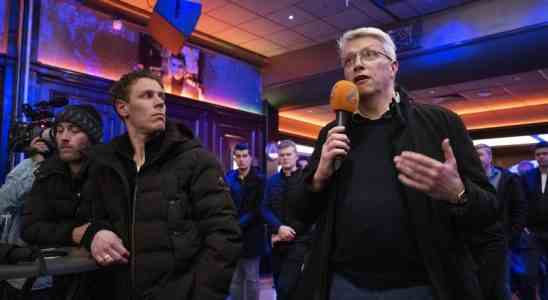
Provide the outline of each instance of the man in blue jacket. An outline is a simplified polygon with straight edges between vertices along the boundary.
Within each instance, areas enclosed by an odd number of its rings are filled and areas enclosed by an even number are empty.
[[[264,176],[258,172],[255,168],[251,167],[252,157],[249,152],[249,145],[245,143],[235,145],[233,152],[233,156],[238,168],[227,172],[226,177],[226,181],[230,188],[231,195],[238,212],[240,226],[243,234],[243,251],[235,271],[230,289],[233,300],[259,300],[260,290],[259,279],[259,269],[261,256],[265,255],[265,228],[261,217],[260,206],[264,190]]]

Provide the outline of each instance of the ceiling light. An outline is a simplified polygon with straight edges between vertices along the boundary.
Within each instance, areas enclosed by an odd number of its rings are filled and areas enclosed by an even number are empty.
[[[429,93],[433,95],[434,94],[436,94],[436,91],[434,90],[430,90]]]
[[[295,19],[294,18],[294,15],[289,15],[288,19],[291,20]]]
[[[473,140],[474,145],[481,144],[485,144],[491,147],[503,146],[522,145],[535,144],[539,141],[531,136],[515,136],[513,137],[494,138]]]
[[[482,97],[488,97],[492,95],[492,92],[488,91],[481,91],[477,93],[477,96]]]
[[[541,135],[538,135],[536,136],[544,141],[548,142],[548,134],[539,134]]]
[[[123,23],[121,19],[117,18],[113,20],[112,24],[112,28],[117,31],[121,31],[123,27]]]
[[[309,155],[313,153],[314,148],[309,146],[304,145],[296,144],[296,149],[298,153],[306,154],[310,154]]]

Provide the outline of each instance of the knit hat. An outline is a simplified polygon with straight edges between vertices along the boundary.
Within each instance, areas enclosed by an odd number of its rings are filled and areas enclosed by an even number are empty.
[[[67,122],[72,123],[77,126],[81,128],[88,136],[88,137],[93,144],[100,142],[103,135],[102,120],[100,115],[94,107],[90,105],[71,105],[64,107],[63,111],[57,115],[54,126],[62,122]]]

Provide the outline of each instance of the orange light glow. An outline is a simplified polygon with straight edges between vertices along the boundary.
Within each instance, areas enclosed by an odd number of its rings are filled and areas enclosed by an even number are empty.
[[[329,121],[326,121],[322,120],[323,115],[316,118],[315,118],[311,116],[303,116],[297,113],[293,113],[290,111],[284,111],[286,112],[281,112],[279,113],[279,117],[281,117],[299,121],[302,122],[322,127],[326,125]],[[331,119],[334,119],[334,114],[333,114]]]
[[[518,126],[519,125],[548,123],[548,98],[537,98],[535,99],[527,99],[519,102],[494,104],[488,103],[463,109],[458,107],[458,105],[448,107],[461,116],[468,130]],[[302,115],[302,111],[298,112],[285,111],[279,113],[279,131],[289,134],[299,136],[315,139],[321,128],[326,125],[329,121],[321,121],[329,118],[325,114],[319,115]]]
[[[515,100],[505,102],[496,103],[496,101],[491,101],[482,105],[471,105],[467,107],[463,107],[457,103],[453,106],[449,108],[456,112],[456,113],[460,115],[472,114],[486,112],[519,108],[542,105],[548,104],[548,98],[534,98],[532,99],[520,99],[519,101]]]

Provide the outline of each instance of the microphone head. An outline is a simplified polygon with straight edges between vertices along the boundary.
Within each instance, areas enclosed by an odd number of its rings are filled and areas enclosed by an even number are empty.
[[[357,86],[353,82],[346,80],[339,80],[333,87],[331,92],[330,101],[331,108],[335,111],[344,111],[354,113],[357,109],[358,102],[359,98],[359,94]]]

